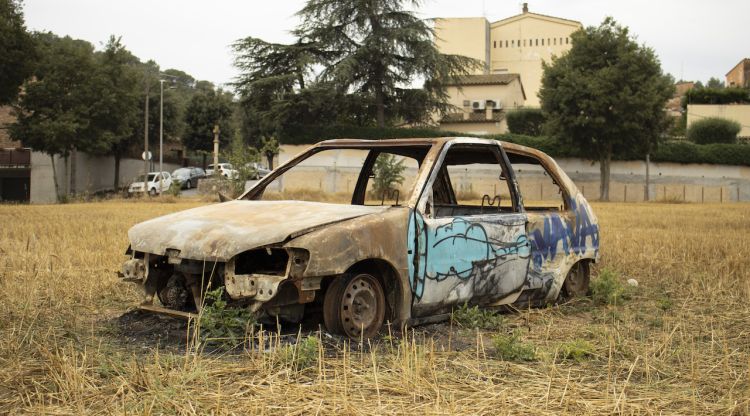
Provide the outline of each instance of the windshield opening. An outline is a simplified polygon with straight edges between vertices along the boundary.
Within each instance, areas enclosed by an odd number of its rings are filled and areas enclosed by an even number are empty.
[[[361,148],[321,148],[261,185],[248,194],[247,198],[259,200],[290,200],[360,205],[404,205],[410,198],[422,162],[430,147],[428,144],[417,146],[404,146]]]

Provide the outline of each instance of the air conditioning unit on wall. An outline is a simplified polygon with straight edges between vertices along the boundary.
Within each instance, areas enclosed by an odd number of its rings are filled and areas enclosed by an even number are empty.
[[[472,103],[472,110],[484,110],[485,108],[485,101],[483,100],[473,100]]]
[[[492,99],[490,100],[486,100],[486,104],[487,106],[491,106],[493,109],[494,110],[498,110],[502,109],[503,106],[501,101],[499,100],[501,99]]]

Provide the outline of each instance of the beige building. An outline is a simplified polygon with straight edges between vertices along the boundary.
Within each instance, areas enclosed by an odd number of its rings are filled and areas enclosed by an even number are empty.
[[[484,18],[440,18],[435,20],[436,45],[441,52],[451,54],[459,54],[475,58],[482,62],[482,66],[477,70],[475,74],[518,74],[526,94],[525,106],[539,107],[538,92],[541,86],[542,62],[550,62],[553,56],[560,56],[571,48],[570,35],[582,27],[581,22],[529,12],[525,2],[521,14],[491,23]]]
[[[742,60],[726,74],[726,87],[750,87],[750,58],[746,58]]]
[[[456,84],[448,85],[447,92],[449,96],[449,103],[459,110],[454,113],[448,114],[440,120],[440,129],[448,131],[478,134],[498,134],[507,132],[507,123],[505,117],[506,112],[524,106],[526,96],[518,74],[482,74],[461,77]]]

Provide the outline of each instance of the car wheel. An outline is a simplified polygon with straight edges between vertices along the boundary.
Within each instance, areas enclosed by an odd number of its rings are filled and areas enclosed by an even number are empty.
[[[186,184],[186,188],[191,190],[192,186],[191,180],[187,180]]]
[[[589,292],[590,274],[589,261],[580,261],[572,266],[567,275],[560,294],[560,298],[563,302],[573,298],[586,296]]]
[[[329,332],[336,334],[343,334],[352,339],[371,338],[379,332],[383,324],[386,309],[384,292],[381,284],[375,277],[369,274],[363,273],[341,277],[333,281],[327,290],[324,301],[324,322]]]
[[[149,195],[152,196],[156,196],[157,193],[156,188],[151,188],[149,192]]]

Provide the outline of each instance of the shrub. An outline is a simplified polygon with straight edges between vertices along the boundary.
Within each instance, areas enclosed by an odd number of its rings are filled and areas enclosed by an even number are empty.
[[[716,117],[710,117],[693,122],[687,129],[687,138],[693,142],[700,144],[723,143],[737,143],[737,135],[741,129],[741,125],[735,121]]]
[[[228,307],[227,302],[224,298],[224,287],[220,287],[212,291],[208,291],[205,296],[205,304],[201,310],[200,317],[200,338],[204,344],[214,345],[220,348],[227,349],[234,348],[244,341],[247,333],[247,329],[254,324],[254,316],[249,309],[238,307]]]
[[[469,307],[465,304],[453,310],[451,316],[451,321],[464,328],[493,329],[501,326],[504,318],[493,311],[485,309],[481,309],[477,306]]]
[[[615,305],[623,303],[629,296],[629,289],[623,284],[619,273],[611,269],[605,268],[600,273],[597,279],[594,279],[591,283],[592,298],[595,303],[601,305]]]
[[[683,99],[682,104],[683,108],[687,108],[687,104],[729,104],[736,103],[741,104],[746,103],[750,103],[750,90],[741,88],[694,88],[688,91]]]
[[[492,337],[492,343],[495,349],[495,353],[500,359],[510,361],[532,361],[536,359],[535,349],[533,345],[521,341],[518,333],[516,332],[510,335],[504,334],[498,334]]]
[[[507,123],[510,133],[532,136],[538,136],[542,134],[542,130],[545,119],[541,110],[533,108],[525,108],[508,112],[507,117]]]

